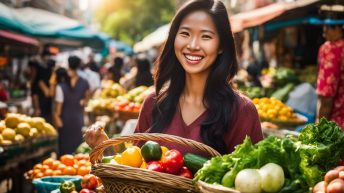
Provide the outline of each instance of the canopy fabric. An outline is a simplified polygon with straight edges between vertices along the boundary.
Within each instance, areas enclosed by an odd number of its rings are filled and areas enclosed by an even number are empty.
[[[71,39],[81,41],[82,45],[92,47],[98,49],[107,49],[108,44],[107,42],[110,38],[109,36],[100,33],[94,32],[88,29],[83,26],[77,21],[64,16],[53,13],[43,10],[29,7],[18,9],[13,9],[8,7],[1,3],[0,4],[0,29],[10,30],[21,33],[40,38],[52,38]]]
[[[230,21],[233,33],[239,32],[246,28],[260,25],[280,15],[285,11],[285,7],[284,3],[275,3],[277,4],[272,4],[261,8],[246,12],[244,12],[234,15],[230,17]]]
[[[131,47],[128,45],[122,42],[113,40],[109,42],[111,43],[110,44],[109,47],[112,48],[116,49],[116,51],[121,52],[123,52],[130,56],[134,54],[134,52],[132,48],[133,47]]]
[[[0,30],[0,37],[8,39],[21,43],[28,44],[36,46],[40,45],[39,44],[38,40],[35,39],[30,37],[18,34],[13,33],[11,32]]]
[[[139,42],[134,45],[134,51],[137,52],[141,52],[149,49],[155,46],[158,46],[165,42],[168,36],[169,31],[170,27],[170,24],[167,24],[160,27],[156,30],[150,34],[146,36],[143,40]]]

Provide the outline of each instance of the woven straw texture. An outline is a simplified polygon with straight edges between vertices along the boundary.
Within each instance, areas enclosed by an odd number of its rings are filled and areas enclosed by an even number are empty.
[[[198,187],[200,192],[203,193],[240,193],[240,192],[234,189],[228,188],[223,186],[210,184],[200,181],[198,181],[197,184]]]
[[[92,152],[90,156],[90,159],[92,163],[92,173],[100,177],[103,183],[105,191],[108,193],[130,193],[134,192],[145,193],[159,193],[163,192],[165,193],[188,192],[199,192],[198,188],[193,183],[191,179],[186,178],[170,174],[152,171],[144,169],[131,167],[123,165],[106,164],[100,163],[104,150],[111,146],[115,146],[124,142],[129,141],[133,142],[150,140],[155,141],[172,142],[194,148],[205,152],[212,156],[217,156],[221,155],[217,151],[206,145],[192,140],[171,135],[156,133],[138,133],[128,136],[123,136],[105,141],[96,147]]]

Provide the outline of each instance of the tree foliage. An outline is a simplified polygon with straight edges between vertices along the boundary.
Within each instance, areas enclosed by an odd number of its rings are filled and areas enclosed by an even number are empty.
[[[170,22],[175,12],[176,2],[175,0],[101,0],[95,12],[95,18],[101,25],[101,30],[111,36],[115,39],[131,44],[131,45],[140,40],[145,36],[153,31],[160,26]]]

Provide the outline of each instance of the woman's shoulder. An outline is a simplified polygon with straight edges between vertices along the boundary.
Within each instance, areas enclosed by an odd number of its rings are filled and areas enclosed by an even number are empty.
[[[243,94],[237,91],[235,93],[238,103],[236,104],[238,104],[238,108],[240,112],[245,112],[245,113],[249,112],[256,111],[256,107],[255,106],[251,100],[251,99],[246,96]]]
[[[143,103],[143,105],[142,109],[145,109],[146,111],[147,108],[152,109],[153,106],[155,102],[156,98],[155,96],[156,96],[154,91],[150,92],[152,93],[147,94],[147,95]]]

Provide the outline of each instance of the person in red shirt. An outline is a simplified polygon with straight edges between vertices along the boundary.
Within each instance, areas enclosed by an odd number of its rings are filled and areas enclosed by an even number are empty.
[[[318,102],[317,103],[317,121],[323,117],[336,122],[344,131],[344,62],[344,46],[343,29],[343,25],[325,25],[323,29],[324,29],[324,35],[326,42],[320,47],[318,55],[319,70],[318,74],[317,85]],[[332,12],[331,17],[336,16],[341,16],[342,19],[344,19],[344,12],[338,13],[329,10],[326,12]],[[331,6],[324,6],[328,9],[331,9]],[[336,5],[343,8],[344,6],[340,5]]]
[[[156,62],[156,68],[154,79],[155,92],[147,97],[143,105],[135,132],[165,133],[195,140],[207,144],[223,154],[232,152],[237,144],[241,144],[246,136],[250,136],[254,144],[263,138],[259,117],[256,109],[251,101],[234,90],[231,85],[231,81],[238,69],[235,46],[226,8],[222,2],[217,0],[192,0],[183,5],[173,19],[167,40],[161,53]],[[105,133],[93,126],[86,131],[85,138],[86,142],[92,147],[107,139]],[[163,143],[169,148],[175,148],[183,152],[196,152],[177,145]]]

